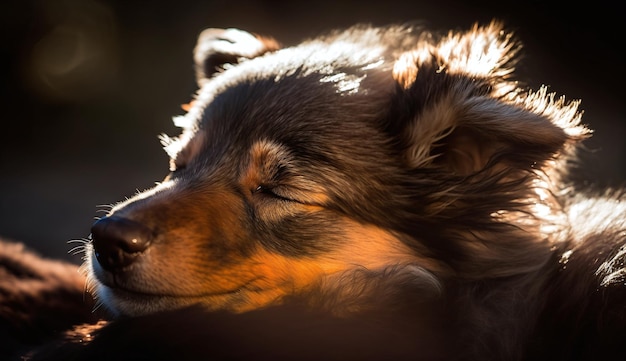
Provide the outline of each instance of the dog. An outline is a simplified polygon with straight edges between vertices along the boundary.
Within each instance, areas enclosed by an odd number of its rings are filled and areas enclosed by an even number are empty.
[[[183,115],[173,118],[182,133],[176,137],[160,136],[170,160],[170,174],[156,186],[119,203],[94,224],[84,250],[88,287],[98,303],[117,319],[103,327],[89,328],[29,356],[91,360],[136,355],[165,359],[453,359],[484,360],[599,359],[621,353],[626,339],[626,204],[623,190],[609,190],[599,195],[580,192],[569,182],[568,171],[582,142],[590,136],[577,103],[548,92],[545,87],[530,91],[513,76],[521,44],[496,20],[464,31],[434,32],[415,25],[370,26],[358,25],[285,48],[273,39],[234,29],[206,29],[199,37],[194,56],[199,90]]]

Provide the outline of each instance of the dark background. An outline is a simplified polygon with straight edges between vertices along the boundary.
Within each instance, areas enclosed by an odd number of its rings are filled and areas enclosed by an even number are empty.
[[[591,1],[585,3],[532,1],[491,2],[429,1],[322,1],[301,3],[294,1],[234,1],[17,0],[1,2],[0,9],[0,237],[26,242],[44,255],[80,261],[78,257],[68,255],[68,240],[86,237],[99,205],[110,204],[151,186],[167,173],[167,159],[156,136],[161,133],[177,135],[170,116],[181,114],[180,105],[187,102],[195,90],[192,51],[198,33],[205,27],[236,27],[275,37],[286,45],[329,29],[364,21],[376,24],[420,20],[435,29],[466,28],[476,21],[486,22],[495,17],[504,21],[525,44],[524,56],[517,74],[533,88],[546,84],[550,89],[571,99],[581,99],[585,122],[597,132],[587,144],[590,151],[584,158],[581,174],[589,180],[582,186],[620,185],[626,176],[624,139],[626,135],[624,96],[624,13],[617,2]]]

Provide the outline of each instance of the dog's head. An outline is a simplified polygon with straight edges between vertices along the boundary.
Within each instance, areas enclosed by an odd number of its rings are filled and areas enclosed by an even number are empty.
[[[361,26],[281,49],[275,41],[237,30],[207,30],[201,34],[195,53],[199,91],[185,115],[174,119],[183,130],[177,138],[162,137],[171,160],[169,176],[155,187],[116,205],[108,216],[94,224],[87,262],[100,301],[117,313],[134,315],[199,303],[213,309],[248,310],[280,302],[287,295],[330,291],[335,299],[357,299],[367,293],[365,285],[391,283],[395,278],[428,294],[436,292],[447,277],[466,279],[507,276],[536,269],[547,240],[535,220],[544,217],[533,208],[549,206],[550,177],[559,156],[569,153],[573,145],[588,134],[580,124],[575,104],[556,99],[544,90],[524,93],[510,77],[518,46],[497,22],[465,32],[438,35],[407,26],[376,28]]]

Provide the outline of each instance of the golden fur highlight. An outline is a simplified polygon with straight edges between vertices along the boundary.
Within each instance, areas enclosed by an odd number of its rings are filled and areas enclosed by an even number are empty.
[[[626,266],[626,205],[624,191],[577,195],[568,180],[568,163],[575,159],[577,147],[592,133],[583,123],[578,101],[568,101],[542,88],[532,92],[512,78],[520,43],[498,21],[440,35],[411,25],[380,27],[360,25],[281,49],[275,41],[238,30],[209,29],[200,36],[194,55],[199,91],[184,116],[174,118],[183,133],[176,138],[161,137],[171,161],[169,176],[160,184],[118,204],[92,227],[92,239],[84,244],[89,286],[104,307],[120,318],[102,332],[128,327],[143,336],[145,320],[202,322],[192,331],[204,337],[199,343],[230,356],[239,345],[273,345],[267,354],[280,358],[292,333],[307,346],[295,351],[296,357],[312,350],[335,350],[334,345],[356,340],[357,352],[344,355],[384,360],[358,351],[372,343],[381,346],[389,357],[389,341],[406,340],[398,352],[408,359],[498,360],[565,359],[579,357],[600,358],[622,348],[626,333]],[[320,318],[325,322],[316,337],[306,337]],[[282,317],[289,320],[276,330],[269,326]],[[241,333],[253,333],[252,342],[242,343]],[[349,332],[334,334],[336,326],[348,328]],[[149,341],[148,351],[162,343]],[[98,336],[88,345],[98,345]]]

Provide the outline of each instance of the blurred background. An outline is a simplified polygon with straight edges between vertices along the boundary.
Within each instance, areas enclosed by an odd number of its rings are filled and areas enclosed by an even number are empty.
[[[68,255],[68,240],[87,237],[99,205],[108,205],[149,187],[167,174],[167,159],[156,137],[161,133],[177,135],[170,118],[181,113],[180,105],[189,101],[195,89],[192,53],[197,34],[206,27],[234,27],[273,36],[287,46],[329,29],[364,22],[380,24],[418,20],[435,29],[466,28],[475,22],[487,22],[494,17],[503,20],[525,44],[524,56],[518,68],[518,76],[534,88],[544,84],[568,99],[581,99],[585,122],[595,130],[594,138],[588,142],[580,173],[583,187],[618,186],[626,179],[626,135],[624,69],[624,13],[618,2],[600,1],[576,2],[512,1],[369,1],[325,0],[301,3],[293,0],[261,1],[234,0],[230,1],[24,0],[11,0],[0,3],[0,237],[24,242],[43,255],[80,262],[80,257]]]

